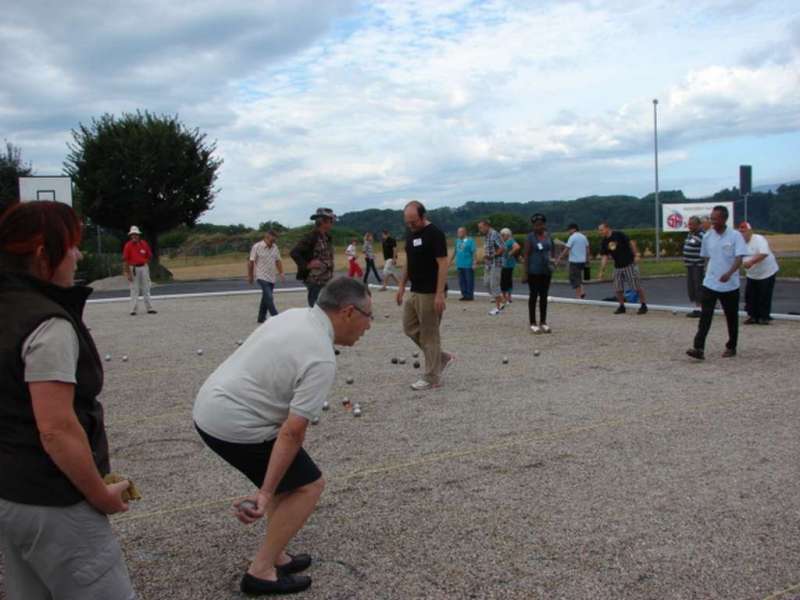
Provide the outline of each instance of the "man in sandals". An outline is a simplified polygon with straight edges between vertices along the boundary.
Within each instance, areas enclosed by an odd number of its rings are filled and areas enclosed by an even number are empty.
[[[193,417],[200,436],[209,448],[248,478],[256,488],[254,494],[234,503],[237,519],[248,525],[267,515],[266,536],[241,581],[242,593],[257,595],[295,593],[311,586],[311,577],[297,574],[312,565],[308,554],[289,555],[285,547],[304,525],[316,506],[324,487],[321,471],[302,447],[308,422],[318,420],[335,378],[336,368],[334,345],[352,346],[370,328],[372,313],[370,292],[361,281],[338,277],[323,287],[314,307],[287,310],[270,319],[256,330],[203,384],[195,401]]]

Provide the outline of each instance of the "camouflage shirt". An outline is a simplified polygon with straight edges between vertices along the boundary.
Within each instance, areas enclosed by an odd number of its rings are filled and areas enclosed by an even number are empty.
[[[314,244],[312,260],[319,260],[323,265],[319,267],[310,269],[306,282],[320,285],[324,285],[333,278],[334,262],[332,241],[328,235],[317,235],[316,243]]]

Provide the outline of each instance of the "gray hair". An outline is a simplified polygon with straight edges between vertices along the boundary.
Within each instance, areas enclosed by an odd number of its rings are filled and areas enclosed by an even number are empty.
[[[347,277],[339,277],[329,282],[321,291],[317,303],[320,308],[327,311],[335,311],[349,305],[354,305],[362,308],[371,294],[369,288],[359,280]]]
[[[502,228],[500,232],[500,234],[501,236],[510,237],[512,236],[512,233],[510,229],[508,228]]]
[[[695,215],[689,218],[689,222],[700,224],[701,222],[701,218]]]

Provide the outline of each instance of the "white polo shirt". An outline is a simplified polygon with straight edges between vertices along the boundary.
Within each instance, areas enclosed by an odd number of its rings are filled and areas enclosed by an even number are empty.
[[[766,258],[750,268],[746,270],[747,278],[757,280],[767,279],[779,271],[779,267],[776,259],[774,255],[771,251],[768,243],[765,237],[759,234],[752,234],[750,242],[747,243],[748,257],[752,257],[761,254],[767,255]]]
[[[589,247],[589,242],[585,235],[580,232],[575,232],[567,239],[566,246],[570,248],[569,257],[569,262],[574,263],[587,263],[587,251]]]
[[[196,424],[205,432],[221,440],[234,443],[260,443],[275,438],[280,428],[291,413],[310,420],[319,416],[335,379],[336,370],[333,327],[329,318],[320,307],[290,309],[272,318],[254,331],[241,347],[216,369],[201,387],[194,404],[193,417]]]
[[[278,275],[277,262],[280,261],[280,252],[277,243],[273,243],[271,247],[267,246],[263,239],[253,245],[250,253],[249,260],[254,262],[255,268],[255,278],[272,283],[275,283]]]
[[[748,253],[747,247],[743,235],[727,226],[721,235],[714,229],[709,229],[703,237],[701,247],[701,256],[708,259],[706,273],[702,285],[717,292],[727,292],[739,289],[740,285],[740,277],[737,269],[727,282],[721,282],[720,277],[731,269],[737,256],[745,257]]]

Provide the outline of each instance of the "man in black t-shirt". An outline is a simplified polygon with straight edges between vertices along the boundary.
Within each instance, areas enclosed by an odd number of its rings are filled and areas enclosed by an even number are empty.
[[[382,245],[384,261],[383,274],[383,284],[380,290],[384,292],[387,288],[388,278],[394,278],[395,284],[399,286],[399,272],[397,266],[397,242],[390,234],[388,230],[384,229],[382,233]]]
[[[422,391],[441,386],[441,374],[455,359],[455,355],[441,351],[440,334],[440,323],[445,307],[448,255],[446,238],[443,232],[427,220],[424,205],[413,200],[404,208],[404,218],[409,230],[405,242],[406,260],[407,264],[400,281],[396,299],[399,306],[403,304],[406,281],[411,280],[411,296],[404,304],[403,322],[404,332],[423,351],[425,358],[425,375],[411,386],[414,391]]]
[[[601,248],[602,259],[598,277],[601,281],[610,255],[614,261],[614,268],[613,277],[614,289],[619,305],[614,314],[622,314],[626,312],[624,301],[624,292],[626,282],[629,289],[635,289],[639,295],[640,307],[637,314],[647,314],[646,296],[641,284],[637,262],[641,256],[638,251],[636,243],[621,231],[614,231],[607,222],[602,222],[598,228],[602,239]]]

